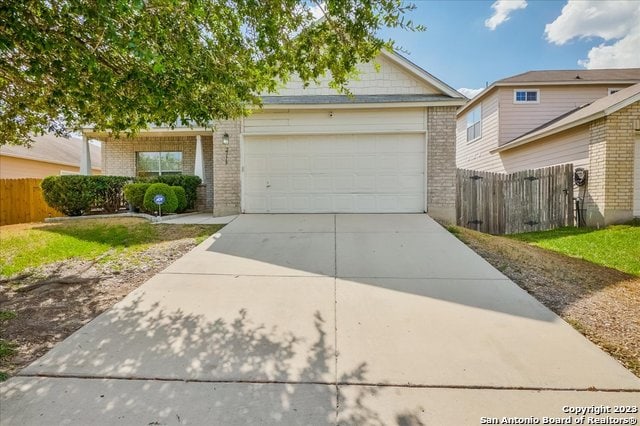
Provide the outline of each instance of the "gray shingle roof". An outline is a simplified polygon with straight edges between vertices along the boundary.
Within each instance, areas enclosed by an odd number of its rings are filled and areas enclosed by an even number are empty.
[[[0,155],[4,155],[59,164],[79,166],[82,149],[82,139],[73,137],[67,138],[59,137],[49,134],[33,137],[34,141],[30,148],[23,146],[4,145],[0,147]],[[101,147],[89,143],[92,166],[92,168],[101,168]]]
[[[262,101],[264,105],[289,105],[328,104],[358,104],[381,103],[388,103],[435,102],[456,99],[446,95],[396,94],[394,95],[357,95],[350,97],[346,95],[314,95],[292,96],[263,96]]]
[[[632,81],[640,81],[640,68],[629,68],[627,69],[618,69],[566,70],[552,70],[530,71],[510,77],[496,81],[496,85],[502,84],[519,83],[553,83],[582,81],[586,82],[597,81],[603,81],[612,82],[619,81],[623,82]]]

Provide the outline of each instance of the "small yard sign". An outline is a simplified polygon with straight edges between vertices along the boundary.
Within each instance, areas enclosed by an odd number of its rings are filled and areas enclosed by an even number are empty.
[[[161,194],[158,194],[154,196],[154,203],[159,206],[160,206],[165,203],[165,196]]]
[[[161,207],[165,202],[165,196],[161,194],[156,194],[153,199],[155,204],[158,206],[159,214],[160,217],[162,217],[161,211]]]

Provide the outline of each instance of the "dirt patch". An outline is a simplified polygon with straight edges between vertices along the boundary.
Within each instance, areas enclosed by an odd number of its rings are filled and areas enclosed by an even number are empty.
[[[196,238],[182,238],[155,244],[137,253],[133,257],[130,253],[111,257],[106,262],[77,260],[72,259],[42,266],[28,271],[28,277],[21,279],[19,285],[5,283],[0,285],[0,311],[15,311],[16,317],[4,322],[0,337],[16,344],[14,357],[0,361],[0,369],[12,375],[44,354],[57,343],[64,339],[101,313],[108,309],[155,274],[161,271],[196,245]],[[29,291],[21,291],[18,289],[47,280],[53,282],[52,277],[73,278],[36,287]],[[75,278],[79,283],[73,283]]]
[[[579,259],[556,253],[504,237],[493,236],[462,228],[455,228],[454,233],[466,244],[512,280],[569,323],[593,342],[615,358],[640,378],[640,278],[617,270],[604,267]]]

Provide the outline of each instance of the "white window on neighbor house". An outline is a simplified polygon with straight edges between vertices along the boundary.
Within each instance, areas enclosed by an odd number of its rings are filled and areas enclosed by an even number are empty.
[[[481,137],[482,130],[481,121],[481,106],[479,105],[467,113],[467,143],[478,139]]]
[[[608,91],[608,95],[611,95],[621,90],[620,88],[609,88]]]
[[[515,89],[514,92],[514,103],[518,104],[539,103],[540,94],[539,93],[539,89]]]
[[[136,172],[137,176],[177,175],[182,174],[182,152],[177,151],[175,152],[136,152]]]

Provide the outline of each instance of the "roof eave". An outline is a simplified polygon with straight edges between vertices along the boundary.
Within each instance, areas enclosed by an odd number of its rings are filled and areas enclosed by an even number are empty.
[[[454,98],[459,98],[464,100],[468,99],[466,97],[439,79],[401,55],[394,51],[390,51],[386,49],[382,49],[380,53],[387,58],[405,69],[417,77],[425,81],[429,84],[436,87],[445,94]]]
[[[80,167],[80,159],[77,164],[75,163],[67,162],[35,157],[4,152],[0,152],[0,156],[10,157],[20,159],[38,162],[42,162],[52,164],[64,166],[76,167]],[[101,166],[96,164],[97,165],[92,165],[92,169],[97,169],[101,170]]]
[[[599,118],[601,118],[607,115],[604,110],[592,114],[579,120],[570,122],[558,127],[544,131],[537,132],[514,140],[507,144],[490,151],[491,154],[499,153],[524,145],[546,137],[554,135],[570,129],[590,122]]]
[[[444,106],[457,106],[464,105],[466,101],[461,99],[452,99],[450,100],[433,101],[411,102],[388,102],[360,103],[356,102],[352,103],[330,103],[300,104],[296,103],[280,104],[265,104],[260,108],[256,106],[256,111],[263,110],[273,110],[304,109],[308,110],[329,109],[370,109],[393,108],[412,108],[421,107]]]

